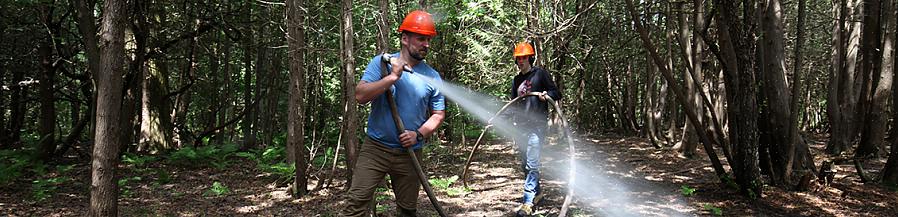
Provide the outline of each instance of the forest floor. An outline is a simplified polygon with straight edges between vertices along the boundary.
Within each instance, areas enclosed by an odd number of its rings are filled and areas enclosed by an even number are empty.
[[[898,192],[872,184],[861,184],[852,164],[836,165],[836,174],[833,184],[804,192],[787,191],[776,187],[765,186],[760,200],[751,200],[738,195],[738,191],[719,182],[702,151],[695,159],[680,158],[670,149],[655,149],[646,139],[607,135],[586,136],[577,139],[575,194],[569,216],[894,216],[898,211]],[[127,216],[335,216],[344,205],[345,180],[339,170],[332,186],[321,188],[300,199],[291,199],[283,182],[260,170],[255,161],[233,156],[229,165],[220,168],[175,166],[158,161],[139,166],[121,164],[118,171],[120,191],[119,215]],[[482,146],[472,165],[468,189],[461,188],[461,180],[453,181],[452,176],[459,176],[470,146],[443,147],[429,151],[425,164],[429,177],[452,185],[436,186],[437,195],[447,213],[453,216],[512,216],[520,201],[523,176],[515,148],[508,142],[495,140]],[[40,178],[69,177],[55,182],[38,181],[38,177],[28,177],[0,186],[0,213],[13,216],[80,216],[86,213],[89,202],[90,171],[89,161],[84,158],[69,157],[62,163],[75,164],[71,169],[48,173]],[[549,145],[543,149],[542,189],[545,197],[537,206],[537,216],[557,216],[564,199],[569,166],[567,145]],[[376,195],[378,216],[395,216],[391,190],[382,189]],[[419,196],[419,216],[436,216],[435,212],[423,191]],[[811,139],[812,152],[819,156],[825,141]],[[867,164],[871,174],[877,174],[885,158]],[[312,177],[310,188],[317,186],[317,177]]]

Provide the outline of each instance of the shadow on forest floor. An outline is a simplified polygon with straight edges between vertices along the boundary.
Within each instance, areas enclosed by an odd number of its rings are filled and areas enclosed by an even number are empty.
[[[861,184],[851,165],[836,165],[837,173],[834,184],[817,191],[793,192],[774,187],[765,187],[762,199],[752,201],[738,195],[736,190],[718,183],[703,151],[694,159],[679,158],[671,149],[655,149],[645,139],[605,135],[579,137],[577,144],[576,190],[570,216],[684,216],[721,214],[727,216],[888,216],[898,212],[896,192],[878,186]],[[234,156],[230,164],[220,169],[211,167],[187,168],[169,165],[160,161],[138,168],[121,164],[118,171],[121,186],[119,212],[123,216],[223,216],[246,215],[279,216],[335,216],[344,204],[344,169],[339,169],[333,186],[316,191],[301,199],[292,199],[287,193],[287,187],[277,185],[278,181],[256,167],[255,162]],[[438,189],[438,196],[447,212],[453,216],[510,216],[519,204],[523,177],[515,148],[510,142],[494,141],[482,146],[471,167],[470,190],[451,193],[449,189]],[[66,181],[56,184],[45,200],[34,200],[35,177],[24,178],[0,187],[0,213],[16,216],[79,216],[85,214],[89,201],[89,161],[72,157],[67,161],[75,161],[75,166],[66,173],[46,175],[50,177],[70,177]],[[537,214],[544,216],[556,216],[563,201],[568,171],[567,144],[545,146],[543,153],[543,192],[546,198],[538,205]],[[432,149],[425,162],[430,179],[446,179],[453,176],[459,176],[470,146],[453,145]],[[390,190],[377,193],[379,216],[394,216],[395,205]],[[423,190],[419,195],[419,215],[436,216]],[[871,174],[877,174],[885,158],[866,165]],[[326,169],[310,177],[310,189],[317,185],[317,179],[331,172]],[[210,192],[216,181],[228,191],[219,195]],[[819,155],[824,143],[818,140],[811,144],[812,152]],[[462,186],[459,179],[450,188]],[[684,190],[695,190],[689,197]],[[168,174],[166,179],[158,174]]]

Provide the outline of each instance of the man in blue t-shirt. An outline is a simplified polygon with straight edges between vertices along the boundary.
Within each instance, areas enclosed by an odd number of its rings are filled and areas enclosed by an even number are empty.
[[[344,216],[362,216],[366,214],[367,205],[372,201],[374,192],[378,184],[389,174],[396,199],[398,216],[416,216],[417,197],[420,185],[413,163],[406,152],[406,148],[412,148],[421,160],[420,150],[424,143],[424,138],[433,134],[445,117],[445,98],[427,81],[442,82],[440,75],[424,61],[429,48],[430,41],[436,34],[431,15],[423,11],[412,11],[405,18],[399,29],[401,33],[401,49],[399,53],[391,54],[390,65],[383,63],[383,55],[376,56],[369,62],[359,83],[356,87],[356,100],[361,104],[371,103],[372,108],[368,119],[367,136],[360,148],[357,162],[353,170],[352,181],[348,195],[348,207],[342,211]],[[398,132],[385,94],[392,94],[405,130]],[[404,68],[409,68],[417,74],[406,73]],[[383,77],[384,70],[389,73]]]

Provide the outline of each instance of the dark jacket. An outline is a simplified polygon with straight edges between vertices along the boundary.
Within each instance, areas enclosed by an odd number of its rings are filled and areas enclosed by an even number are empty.
[[[541,92],[546,91],[549,97],[556,101],[562,99],[561,95],[547,70],[537,67],[533,67],[525,74],[519,74],[514,77],[510,92],[510,98],[512,99],[530,92]],[[539,100],[538,96],[527,96],[519,102],[513,105],[514,121],[518,124],[527,127],[535,127],[546,126],[548,115],[548,102]]]

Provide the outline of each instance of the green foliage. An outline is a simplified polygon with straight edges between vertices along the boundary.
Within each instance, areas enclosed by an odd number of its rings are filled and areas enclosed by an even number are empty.
[[[230,164],[230,160],[228,158],[234,155],[239,148],[236,144],[226,144],[221,146],[203,146],[198,148],[188,147],[184,147],[170,154],[168,160],[170,164],[186,167],[200,167],[211,166],[218,169],[222,169]]]
[[[319,154],[313,159],[312,164],[315,167],[321,167],[329,161],[327,160],[334,160],[332,159],[328,159],[328,157],[330,157],[334,155],[334,151],[333,147],[327,147],[324,154]]]
[[[697,190],[694,188],[692,188],[687,185],[682,185],[680,190],[682,195],[688,197],[694,195],[694,192]]]
[[[284,147],[277,146],[273,146],[262,150],[255,150],[251,152],[239,152],[234,155],[245,158],[256,162],[256,167],[260,170],[274,177],[280,182],[285,182],[291,180],[295,177],[295,165],[291,163],[287,163],[285,160],[286,152]]]
[[[739,190],[739,186],[735,181],[735,179],[734,179],[728,175],[724,175],[722,178],[722,179],[727,186],[733,189],[738,190]]]
[[[458,176],[457,175],[447,178],[438,178],[436,179],[432,178],[428,180],[431,185],[432,186],[436,189],[448,189],[451,184],[458,180]]]
[[[122,156],[122,162],[129,165],[132,165],[133,167],[140,168],[144,167],[146,164],[157,161],[158,159],[157,157],[148,155],[140,155],[131,153],[127,153]]]
[[[11,150],[0,150],[0,184],[5,184],[11,182],[16,179],[23,175],[23,172],[28,169],[29,166],[35,165],[39,162],[33,162],[31,156],[25,151],[17,150],[19,151]]]
[[[454,176],[446,178],[432,179],[434,178],[428,180],[431,185],[434,189],[441,190],[445,192],[450,196],[460,196],[465,195],[472,192],[472,189],[463,187],[449,187],[458,180],[458,176],[454,174]]]
[[[231,192],[228,187],[224,185],[217,181],[215,181],[210,188],[205,191],[203,195],[204,196],[220,196],[229,194]]]
[[[169,172],[165,170],[160,169],[155,169],[156,179],[155,183],[159,184],[157,185],[162,185],[166,184],[171,183],[172,179],[172,178]]]
[[[58,185],[68,180],[68,178],[62,177],[56,177],[54,178],[42,179],[38,179],[33,181],[31,186],[32,188],[32,192],[31,199],[38,202],[42,201],[52,196],[52,195],[58,187]]]
[[[133,177],[118,179],[117,183],[120,189],[120,193],[122,197],[129,198],[133,196],[134,192],[133,190],[132,192],[132,187],[128,185],[129,183],[142,180],[142,177],[138,176]]]
[[[73,164],[69,165],[57,165],[56,168],[56,172],[60,174],[64,173],[73,169],[75,165]]]
[[[722,216],[723,214],[723,213],[722,209],[710,204],[707,204],[703,206],[704,210],[708,211],[712,214],[716,216]]]

